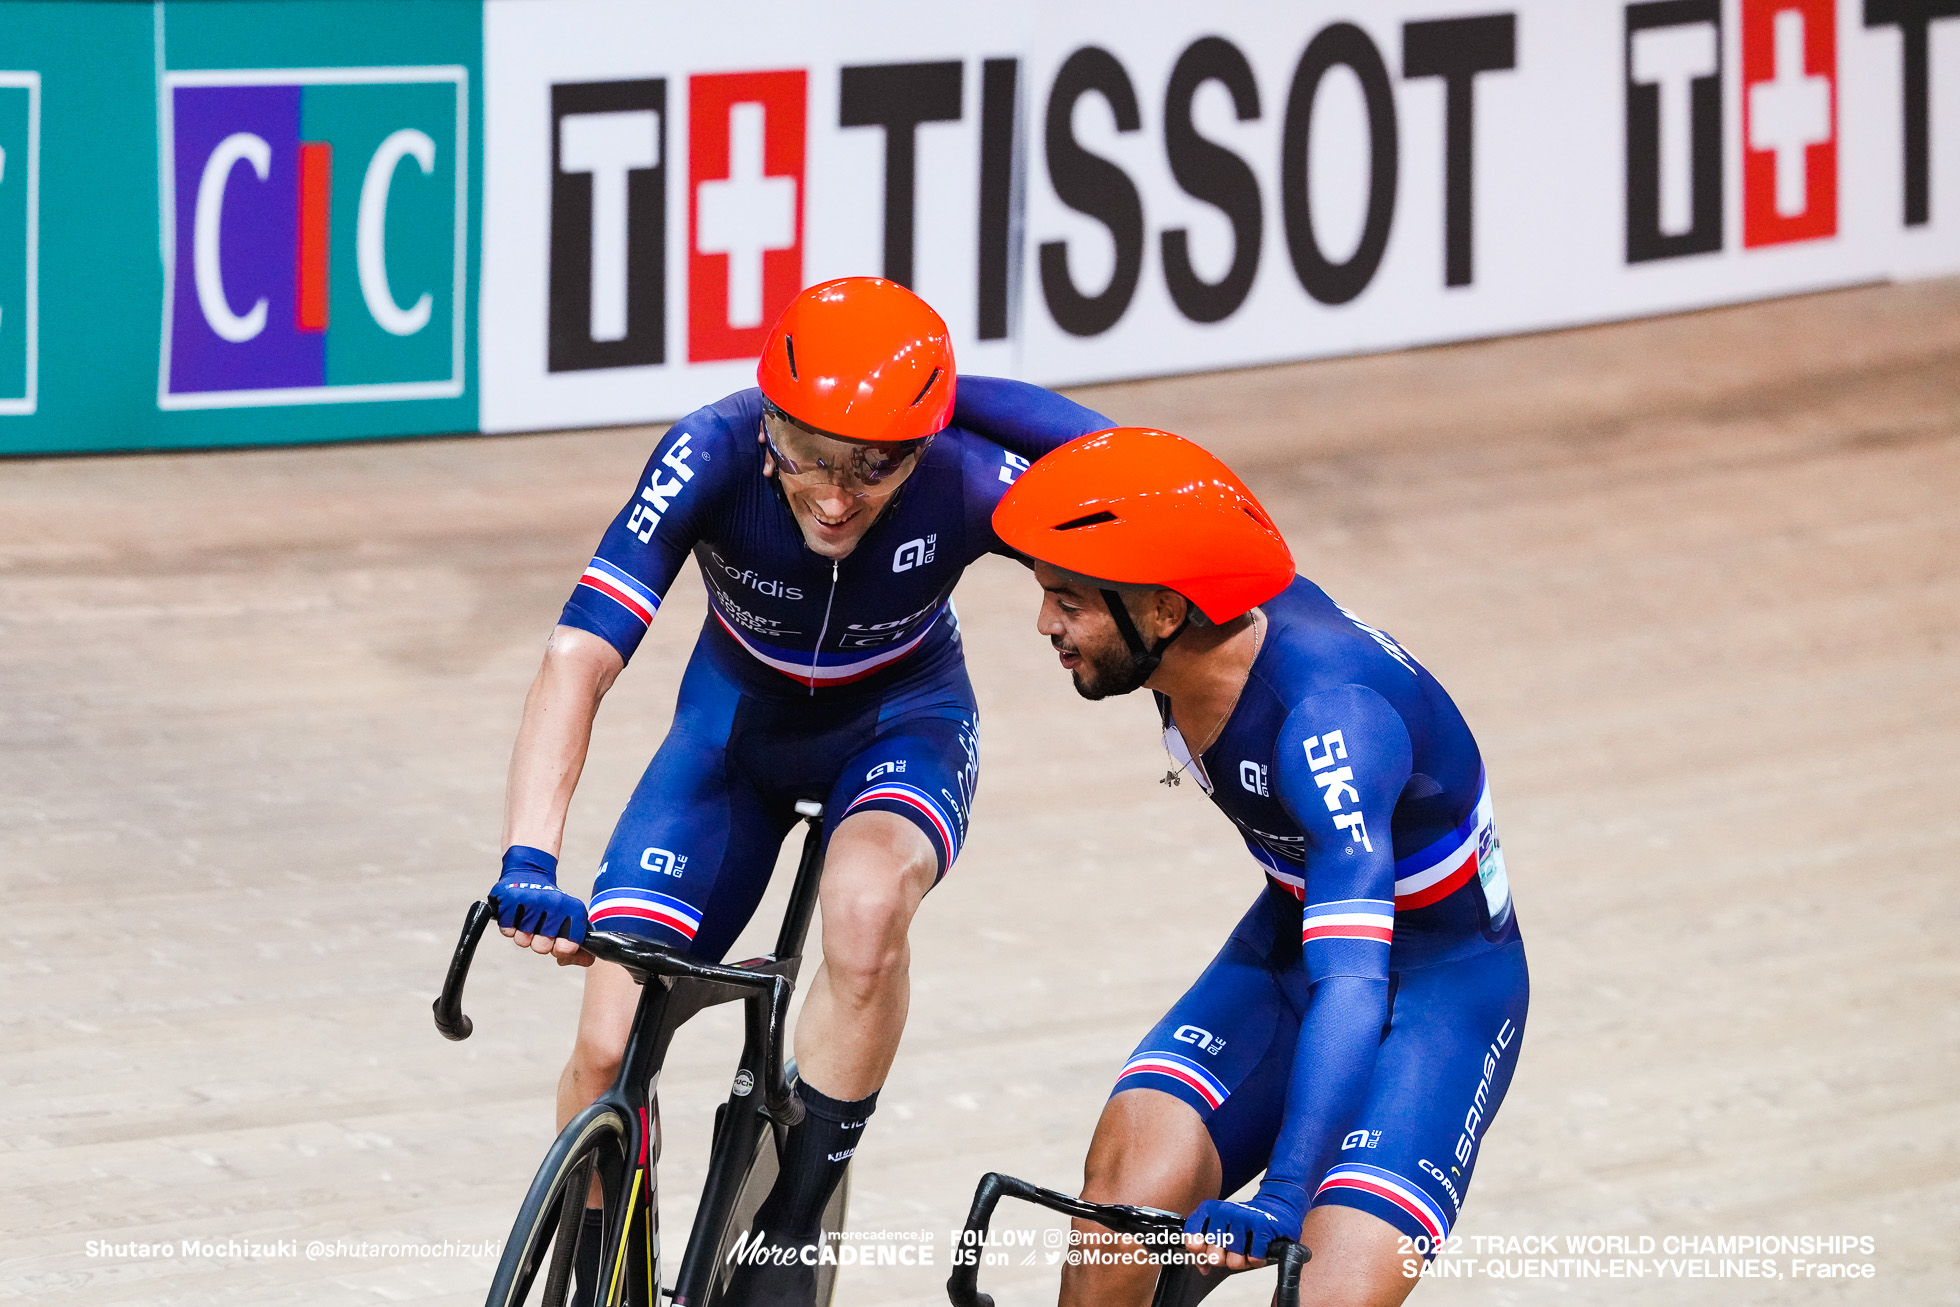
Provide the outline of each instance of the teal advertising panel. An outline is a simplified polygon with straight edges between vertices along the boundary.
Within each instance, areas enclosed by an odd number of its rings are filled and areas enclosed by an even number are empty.
[[[481,4],[470,0],[206,0],[162,5],[4,3],[0,13],[0,453],[266,444],[472,431],[477,427],[474,330],[481,115]]]
[[[0,262],[0,453],[141,447],[155,440],[154,352],[160,285],[155,189],[154,18],[149,5],[21,2],[0,5]]]
[[[38,333],[38,206],[40,78],[37,72],[0,72],[0,415],[30,415],[35,411]]]

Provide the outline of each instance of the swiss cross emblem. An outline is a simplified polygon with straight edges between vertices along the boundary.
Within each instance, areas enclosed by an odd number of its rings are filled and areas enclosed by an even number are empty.
[[[689,82],[689,361],[755,358],[761,351],[768,327],[802,286],[806,75],[802,70],[696,75]]]
[[[1743,0],[1741,25],[1744,147],[1744,244],[1752,247],[1833,236],[1837,230],[1838,159],[1835,0]]]

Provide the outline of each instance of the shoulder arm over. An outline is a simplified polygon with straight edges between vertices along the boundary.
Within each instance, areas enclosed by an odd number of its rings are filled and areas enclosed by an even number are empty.
[[[1073,438],[1113,426],[1104,416],[1041,386],[1004,378],[962,374],[957,383],[953,423],[997,445],[1020,458],[1031,461]]]
[[[1034,460],[1075,437],[1109,427],[1106,418],[1042,387],[1002,378],[963,375],[959,380],[955,412],[956,435],[961,436],[961,466],[965,489],[966,536],[970,544],[969,558],[990,551],[1012,556],[992,530],[991,516],[1003,493]]]
[[[610,643],[624,661],[630,659],[666,593],[693,548],[725,510],[737,480],[755,456],[742,443],[737,397],[699,410],[674,425],[659,439],[632,495],[614,518],[563,610],[559,624],[593,633]]]

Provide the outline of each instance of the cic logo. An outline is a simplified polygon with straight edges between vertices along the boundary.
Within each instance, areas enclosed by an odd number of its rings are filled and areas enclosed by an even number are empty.
[[[165,410],[441,398],[462,394],[467,203],[467,69],[443,66],[172,72],[163,77],[163,193],[170,230],[158,402]]]

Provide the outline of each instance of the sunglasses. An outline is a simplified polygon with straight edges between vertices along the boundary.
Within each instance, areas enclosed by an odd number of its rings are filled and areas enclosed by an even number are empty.
[[[848,441],[808,427],[765,400],[762,436],[781,474],[811,483],[827,483],[845,487],[875,487],[908,469],[933,441],[931,436],[901,442],[875,443]]]

